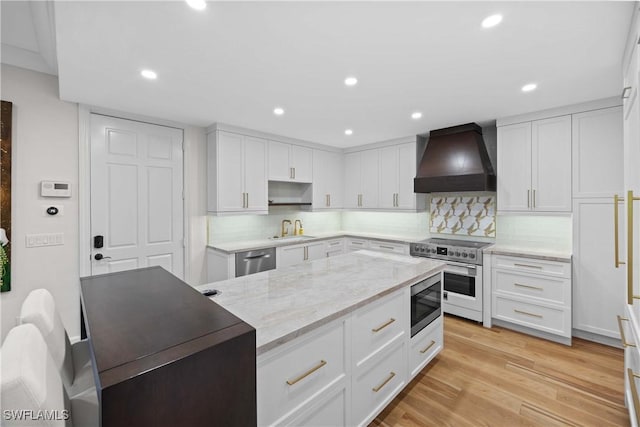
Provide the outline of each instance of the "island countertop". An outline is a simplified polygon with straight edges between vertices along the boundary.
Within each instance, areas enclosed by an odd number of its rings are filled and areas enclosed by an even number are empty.
[[[256,329],[256,350],[259,355],[397,290],[440,272],[444,269],[445,263],[435,260],[363,250],[339,256],[321,259],[292,266],[199,286],[200,290],[214,288],[220,292],[212,300]]]

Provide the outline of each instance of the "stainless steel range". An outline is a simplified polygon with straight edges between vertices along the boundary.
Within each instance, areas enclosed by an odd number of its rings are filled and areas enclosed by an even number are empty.
[[[492,243],[471,241],[432,238],[420,242],[412,243],[410,247],[410,255],[431,258],[446,261],[447,265],[444,272],[443,299],[442,308],[444,312],[481,322],[483,321],[483,294],[482,253],[483,249]]]

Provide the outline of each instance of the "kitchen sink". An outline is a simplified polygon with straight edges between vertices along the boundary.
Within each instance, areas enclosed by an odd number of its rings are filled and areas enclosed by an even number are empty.
[[[304,235],[300,236],[293,236],[279,237],[275,236],[268,239],[278,241],[282,241],[293,242],[302,241],[315,238],[314,236],[307,235]]]

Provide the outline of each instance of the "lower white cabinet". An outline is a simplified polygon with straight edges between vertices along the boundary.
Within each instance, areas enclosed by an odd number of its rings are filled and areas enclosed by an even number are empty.
[[[328,240],[326,243],[326,256],[329,257],[341,255],[345,253],[345,238],[337,238],[339,239]]]
[[[405,243],[394,243],[383,241],[371,240],[369,244],[369,248],[370,250],[409,255],[409,245]]]
[[[572,325],[571,263],[512,256],[493,255],[492,260],[492,316],[499,324],[566,344],[571,344]]]
[[[211,248],[207,248],[206,252],[207,262],[207,282],[214,282],[235,278],[235,254],[230,254]]]
[[[280,268],[300,263],[306,261],[310,261],[326,257],[325,242],[323,241],[318,241],[298,245],[284,246],[276,248],[276,268]]]
[[[410,287],[405,287],[360,308],[313,331],[258,356],[257,361],[257,377],[258,425],[323,426],[367,425],[377,416],[421,369],[441,351],[443,330],[442,315],[413,338],[410,338]]]

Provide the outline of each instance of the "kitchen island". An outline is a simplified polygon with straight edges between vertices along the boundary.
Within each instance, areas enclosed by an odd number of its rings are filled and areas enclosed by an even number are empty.
[[[211,284],[199,288],[214,288],[220,292],[211,299],[256,329],[258,425],[362,425],[371,421],[442,348],[442,316],[411,338],[411,285],[435,277],[438,281],[445,264],[434,260],[368,251],[360,251]]]

